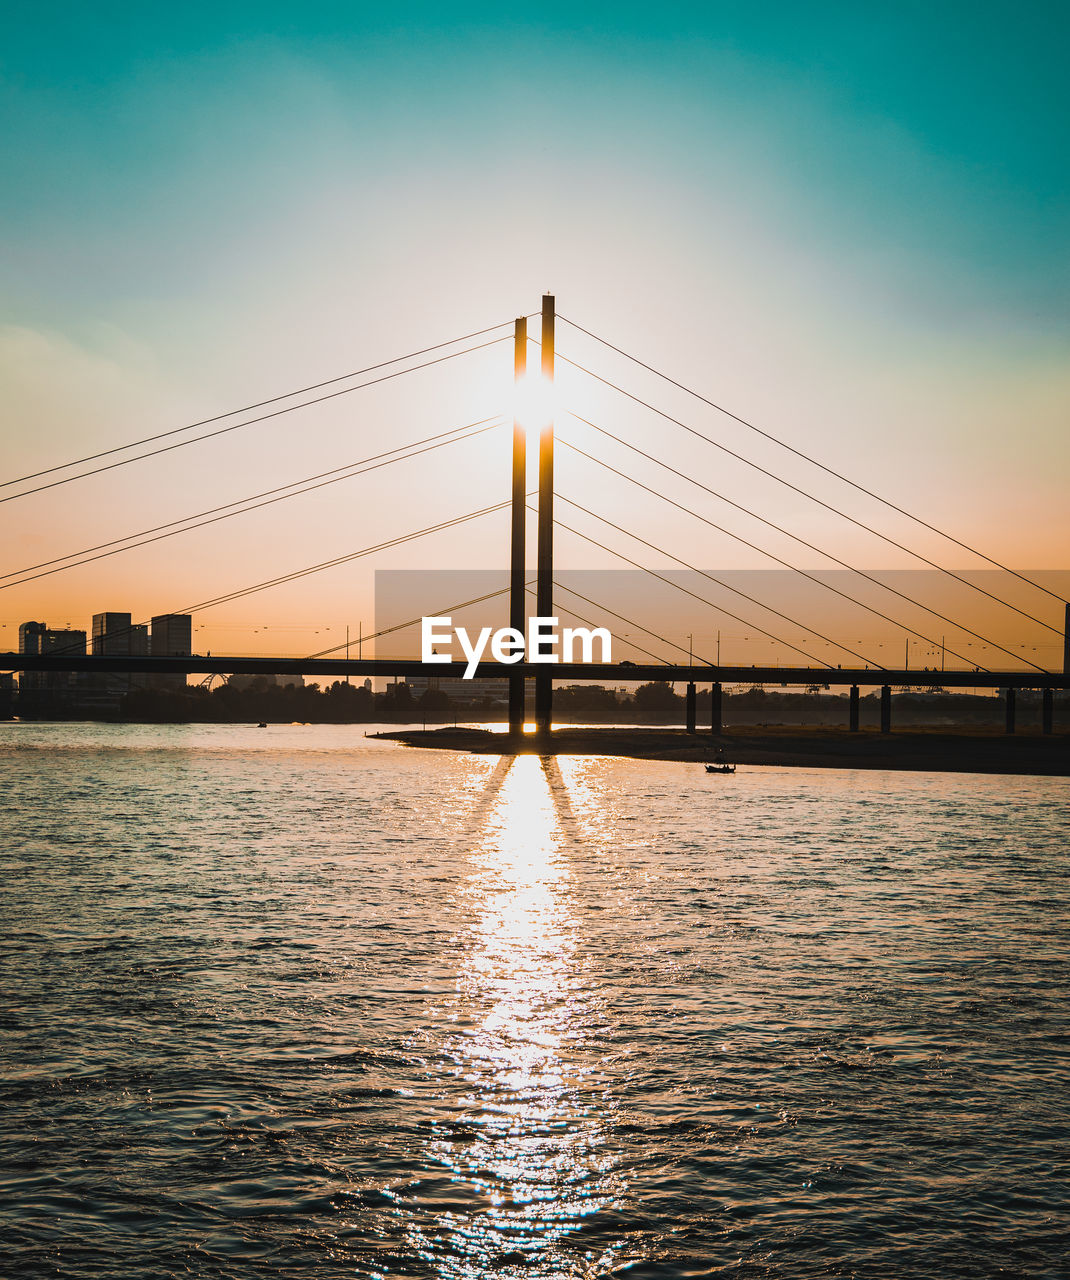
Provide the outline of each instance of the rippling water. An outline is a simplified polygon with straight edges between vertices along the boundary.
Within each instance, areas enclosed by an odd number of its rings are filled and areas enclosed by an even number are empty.
[[[1,1275],[25,1277],[534,1277],[1067,1275],[1068,1030],[1067,779],[755,768],[714,779],[686,764],[601,758],[467,757],[365,740],[359,727],[6,725],[0,731],[4,786]]]

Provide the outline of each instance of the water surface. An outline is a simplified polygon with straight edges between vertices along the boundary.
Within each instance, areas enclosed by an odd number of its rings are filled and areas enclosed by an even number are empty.
[[[0,728],[4,789],[2,942],[4,961],[0,1273],[25,1277],[542,1277],[1066,1276],[1068,1105],[1067,779],[756,768],[710,779],[694,765],[607,758],[482,757],[417,750],[364,738],[362,726],[128,726],[11,724]]]

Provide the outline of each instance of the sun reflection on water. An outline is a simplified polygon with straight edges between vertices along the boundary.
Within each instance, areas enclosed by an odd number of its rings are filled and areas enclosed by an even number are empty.
[[[616,1181],[609,1160],[591,1050],[583,1044],[593,998],[583,989],[577,953],[578,920],[569,872],[569,840],[561,820],[562,803],[553,790],[564,786],[553,762],[526,755],[503,760],[489,787],[496,790],[471,847],[464,893],[474,916],[453,1007],[442,1011],[450,1026],[443,1049],[449,1063],[455,1107],[449,1119],[436,1124],[429,1157],[450,1175],[452,1190],[441,1209],[419,1227],[418,1248],[442,1276],[473,1279],[490,1274],[592,1275],[606,1240],[578,1249],[585,1222],[613,1201]]]

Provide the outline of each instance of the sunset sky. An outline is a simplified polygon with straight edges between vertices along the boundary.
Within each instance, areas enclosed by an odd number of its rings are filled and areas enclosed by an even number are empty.
[[[3,479],[15,479],[536,311],[543,291],[555,292],[560,313],[1005,564],[1029,571],[1070,568],[1070,197],[1066,6],[1053,3],[543,5],[511,18],[503,6],[51,3],[0,8],[0,366],[4,411]],[[507,341],[470,356],[94,477],[0,504],[7,574],[510,410],[511,348]],[[0,648],[16,648],[19,621],[86,627],[93,611],[168,612],[504,500],[508,489],[508,430],[504,429],[194,532],[3,591]],[[564,414],[571,408],[733,499],[865,568],[917,568],[907,557],[562,364],[559,435],[811,570],[828,563],[615,446]],[[372,622],[374,569],[504,566],[508,516],[502,514],[203,613],[200,649],[308,652]],[[987,567],[559,323],[559,351],[942,564]],[[559,490],[707,569],[769,568],[761,557],[560,447]],[[562,532],[558,559],[573,567],[611,567],[612,558]],[[659,558],[613,533],[614,545],[655,565]],[[1057,602],[1035,595],[1030,604],[1061,626]],[[1033,638],[1008,616],[1005,637]]]

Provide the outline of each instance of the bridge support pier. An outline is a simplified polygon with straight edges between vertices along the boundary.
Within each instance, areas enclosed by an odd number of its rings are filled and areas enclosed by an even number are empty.
[[[694,734],[696,731],[696,686],[693,681],[689,681],[686,686],[686,729],[689,734]]]
[[[849,717],[849,730],[852,732],[859,732],[859,685],[851,685],[850,690]]]
[[[1005,732],[1011,735],[1015,734],[1016,724],[1016,690],[1012,687],[1008,687],[1006,691],[1005,702],[1006,711]]]
[[[1042,698],[1042,732],[1050,735],[1053,731],[1053,691],[1051,687],[1047,687],[1043,689]]]
[[[884,684],[881,688],[880,713],[880,726],[881,732],[886,734],[891,732],[891,687]]]
[[[552,708],[553,690],[551,678],[541,673],[534,678],[534,700],[535,732],[541,734],[549,734],[552,726]]]
[[[1065,604],[1064,621],[1064,641],[1063,674],[1070,677],[1070,603]]]
[[[711,735],[717,736],[721,734],[723,730],[722,697],[722,686],[721,682],[715,682],[711,687]]]

